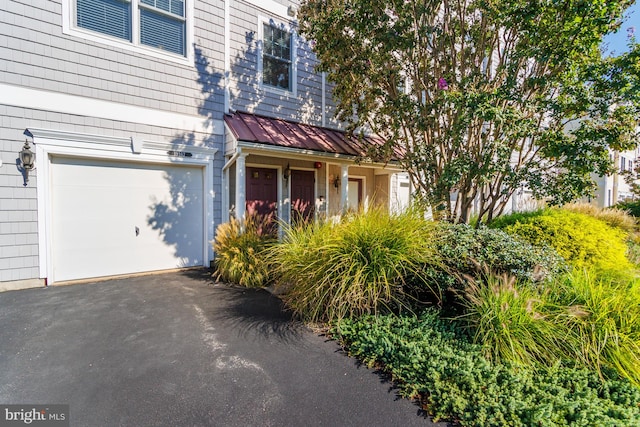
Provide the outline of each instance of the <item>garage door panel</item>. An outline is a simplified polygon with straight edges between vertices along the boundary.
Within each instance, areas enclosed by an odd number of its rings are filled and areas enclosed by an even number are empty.
[[[188,266],[203,265],[204,225],[203,169],[194,167],[136,164],[77,159],[53,158],[51,163],[52,191],[52,229],[54,272],[56,281],[149,271]]]

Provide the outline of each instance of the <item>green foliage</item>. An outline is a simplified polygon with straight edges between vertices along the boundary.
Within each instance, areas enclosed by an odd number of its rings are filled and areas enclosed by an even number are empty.
[[[626,279],[614,276],[608,277],[601,275],[588,274],[583,271],[575,271],[563,281],[559,282],[554,290],[546,295],[547,304],[554,307],[570,307],[565,313],[556,314],[554,321],[562,325],[567,337],[578,346],[575,357],[584,365],[602,374],[604,369],[608,368],[631,380],[636,386],[640,387],[640,279]]]
[[[283,242],[273,249],[274,261],[279,267],[279,286],[285,289],[284,300],[303,319],[311,321],[324,321],[405,306],[410,298],[407,277],[420,282],[421,266],[437,263],[437,257],[431,246],[433,226],[411,212],[393,216],[380,209],[372,209],[368,211],[347,216],[337,223],[312,224],[305,228],[295,228],[289,229]]]
[[[479,272],[477,266],[481,265],[497,273],[507,273],[515,276],[520,280],[535,283],[547,281],[565,272],[568,268],[565,262],[554,250],[547,246],[534,246],[523,240],[499,230],[484,227],[474,228],[463,224],[455,225],[440,223],[436,230],[436,248],[442,259],[446,269],[428,272],[438,280],[440,286],[446,289],[450,287],[461,290],[466,286],[468,276],[477,277]]]
[[[474,204],[478,205],[480,221],[487,222],[504,210],[511,194],[526,185],[538,198],[549,197],[551,202],[561,204],[593,191],[592,173],[604,174],[612,168],[607,149],[631,148],[637,139],[637,118],[640,111],[639,46],[633,43],[629,52],[614,58],[602,58],[599,46],[604,35],[615,30],[623,12],[633,1],[628,0],[577,2],[524,2],[520,0],[472,1],[461,3],[453,0],[421,1],[362,0],[358,1],[304,0],[300,10],[300,30],[308,40],[315,40],[314,51],[333,85],[338,118],[347,122],[351,130],[367,128],[382,136],[386,142],[370,147],[371,157],[383,160],[396,158],[411,177],[418,199],[431,208],[436,217],[466,223]],[[451,193],[458,194],[452,204]]]
[[[615,207],[615,208],[626,211],[627,212],[632,216],[636,218],[640,217],[640,200],[634,200],[632,201],[626,201],[618,203]]]
[[[461,317],[473,335],[474,342],[481,344],[487,357],[495,361],[503,361],[523,365],[543,364],[549,366],[560,360],[561,351],[554,351],[557,344],[570,345],[566,340],[566,332],[545,317],[544,302],[537,291],[531,287],[519,285],[515,277],[504,274],[500,276],[488,273],[478,280],[472,280],[465,289],[464,302],[465,314]]]
[[[256,216],[248,216],[243,223],[234,218],[230,222],[221,224],[217,227],[215,240],[213,245],[216,269],[214,275],[217,279],[221,279],[247,287],[259,287],[267,285],[272,279],[268,258],[268,249],[276,242],[273,236],[262,232],[265,227],[265,221]]]
[[[564,367],[558,364],[534,371],[525,367],[517,367],[490,362],[483,357],[482,348],[468,343],[456,333],[452,324],[440,320],[436,311],[428,310],[417,316],[365,316],[359,319],[344,319],[333,329],[333,333],[346,347],[350,354],[361,359],[370,366],[382,367],[390,373],[404,396],[421,398],[427,410],[437,418],[452,418],[464,426],[637,426],[640,422],[640,390],[621,380],[603,380],[588,370]]]
[[[514,277],[485,274],[481,280],[471,282],[464,293],[464,315],[459,318],[470,332],[475,342],[481,345],[486,356],[493,360],[532,366],[548,366],[560,361],[593,370],[603,376],[623,377],[640,387],[640,306],[637,301],[640,294],[640,281],[617,275],[607,276],[590,274],[577,270],[541,288],[533,288],[519,284]]]
[[[600,270],[630,270],[632,266],[625,255],[627,249],[625,245],[626,233],[620,229],[611,227],[604,222],[588,215],[564,210],[551,208],[533,212],[513,214],[497,218],[490,227],[500,228],[511,234],[517,235],[534,245],[548,245],[552,247],[572,266],[580,268],[589,268],[594,267]]]

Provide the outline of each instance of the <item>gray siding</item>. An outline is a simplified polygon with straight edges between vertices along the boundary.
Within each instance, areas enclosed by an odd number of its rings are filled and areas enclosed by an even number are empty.
[[[196,67],[159,59],[122,48],[114,47],[73,36],[62,34],[62,8],[59,0],[38,1],[39,7],[22,4],[14,0],[4,0],[0,6],[0,82],[156,109],[186,114],[197,115],[200,107],[196,101],[202,98],[202,87]],[[195,39],[198,48],[211,65],[207,71],[213,76],[217,74],[219,80],[223,74],[223,2],[214,0],[196,1]],[[217,108],[211,110],[222,111],[221,97]]]
[[[223,77],[224,57],[224,3],[220,0],[195,0],[194,40],[197,46],[194,64],[183,64],[65,34],[63,34],[62,0],[0,0],[0,84],[79,96],[85,99],[99,100],[198,117],[204,124],[222,119],[224,104]],[[37,187],[48,183],[37,183],[35,174],[31,174],[28,187],[23,186],[23,178],[16,165],[18,154],[24,142],[23,131],[28,128],[43,128],[109,136],[136,137],[148,140],[211,146],[220,150],[214,162],[214,193],[220,194],[223,136],[203,134],[189,130],[142,124],[133,117],[125,121],[107,120],[90,111],[80,115],[67,114],[42,108],[25,108],[0,104],[0,261],[0,282],[39,278],[37,204]],[[221,219],[221,197],[215,196],[213,208],[214,223]]]

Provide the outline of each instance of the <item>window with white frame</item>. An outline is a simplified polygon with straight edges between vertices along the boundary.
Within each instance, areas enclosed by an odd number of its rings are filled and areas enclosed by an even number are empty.
[[[292,33],[281,26],[277,26],[271,22],[262,22],[262,84],[268,86],[288,91],[294,91],[295,72],[294,71],[294,50],[293,46],[294,40]]]
[[[187,17],[185,5],[186,0],[73,0],[75,5],[73,20],[76,28],[83,29],[98,33],[130,43],[135,46],[146,46],[182,56],[187,56]]]

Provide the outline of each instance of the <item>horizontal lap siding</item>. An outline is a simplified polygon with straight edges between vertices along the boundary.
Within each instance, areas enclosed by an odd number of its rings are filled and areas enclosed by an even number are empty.
[[[0,83],[14,86],[78,96],[88,99],[105,101],[202,118],[202,124],[222,120],[224,101],[222,82],[224,62],[224,2],[220,0],[195,0],[194,37],[197,63],[186,65],[67,35],[62,32],[62,5],[60,0],[27,1],[0,0]],[[138,123],[135,116],[123,121],[109,120],[93,116],[91,111],[78,115],[0,104],[0,159],[3,164],[0,168],[0,282],[37,278],[39,274],[37,215],[37,184],[35,174],[31,174],[28,187],[24,187],[22,177],[16,166],[16,161],[25,139],[23,132],[26,128],[41,128],[120,137],[135,136],[144,140],[205,145],[222,150],[224,136],[194,132],[189,129],[177,129]],[[214,159],[214,192],[219,195],[223,160],[220,152]],[[221,217],[220,197],[214,197],[213,222],[219,222]]]

